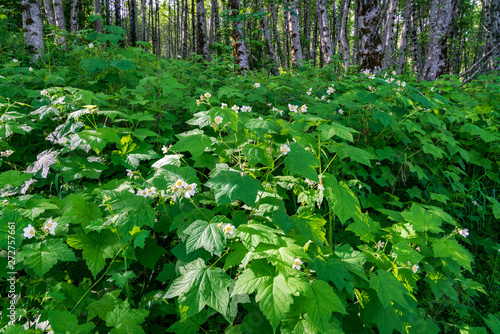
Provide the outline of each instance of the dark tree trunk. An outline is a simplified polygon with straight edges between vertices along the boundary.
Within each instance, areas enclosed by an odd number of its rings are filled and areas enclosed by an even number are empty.
[[[132,46],[136,46],[136,43],[138,39],[137,18],[137,4],[136,0],[130,0],[130,45]]]
[[[233,27],[232,38],[233,36],[233,48],[235,56],[235,61],[238,66],[238,73],[241,74],[249,70],[249,66],[246,47],[244,39],[243,28],[243,24],[239,18],[240,4],[239,0],[229,0],[229,9],[234,20],[232,21]]]
[[[203,0],[197,0],[197,7],[196,11],[198,27],[198,32],[197,36],[198,42],[198,51],[203,57],[206,61],[211,61],[211,58],[208,52],[208,39],[207,32],[206,15],[204,7],[204,3]]]
[[[121,16],[121,1],[123,0],[115,0],[114,5],[115,3],[115,24],[116,26],[120,26],[122,25]]]
[[[101,1],[99,0],[94,0],[94,15],[102,16],[101,15]],[[98,33],[103,33],[103,27],[102,23],[100,19],[96,19],[95,24],[95,28]]]
[[[44,48],[43,29],[41,11],[37,0],[20,0],[24,35],[24,41],[26,46],[33,54],[33,60],[37,61]]]

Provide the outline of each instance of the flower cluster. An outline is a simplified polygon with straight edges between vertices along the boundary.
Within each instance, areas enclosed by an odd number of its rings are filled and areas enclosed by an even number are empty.
[[[312,87],[311,89],[310,87],[306,93],[307,95],[311,95],[312,91]]]
[[[211,94],[207,92],[205,94],[201,95],[200,94],[200,98],[196,100],[196,102],[198,106],[200,105],[202,101],[206,99],[207,101],[211,96]]]
[[[55,230],[58,224],[59,223],[53,222],[51,218],[49,218],[43,227],[43,231],[48,234],[55,235]],[[24,237],[30,239],[35,236],[36,233],[34,228],[30,223],[27,227],[23,229],[24,235]]]
[[[183,196],[186,198],[190,198],[195,195],[196,191],[197,184],[196,183],[188,184],[184,181],[182,179],[178,179],[175,183],[171,188],[170,191],[175,192],[183,192]]]
[[[274,107],[273,106],[272,111],[279,112],[280,116],[283,116],[283,111],[278,109]]]
[[[252,111],[252,107],[243,105],[240,109],[241,112],[250,112]]]
[[[305,180],[306,184],[308,184],[309,186],[313,186],[317,183],[316,182],[311,180],[307,178]]]
[[[335,89],[333,83],[331,87],[328,87],[327,92],[325,92],[329,95],[333,94],[336,90]]]
[[[375,79],[375,74],[373,73],[371,73],[371,71],[367,69],[365,69],[365,70],[361,72],[361,73],[365,75],[369,78],[371,79]]]
[[[141,196],[147,198],[153,198],[157,196],[158,194],[155,187],[150,187],[152,188],[138,189],[136,194],[139,196]]]
[[[0,153],[0,157],[8,157],[14,153],[14,151],[12,150],[7,150],[5,151],[1,151]]]
[[[293,112],[301,114],[307,112],[308,107],[305,104],[299,107],[298,105],[294,105],[288,104],[288,105],[290,112]]]

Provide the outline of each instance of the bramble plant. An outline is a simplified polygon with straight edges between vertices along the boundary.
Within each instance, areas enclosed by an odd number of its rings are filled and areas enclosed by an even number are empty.
[[[5,333],[52,331],[56,333],[153,333],[161,331],[180,333],[214,332],[239,333],[371,333],[418,333],[500,331],[498,265],[500,204],[498,200],[500,155],[498,76],[484,77],[463,87],[454,77],[423,83],[391,73],[351,75],[307,67],[272,78],[260,72],[246,77],[230,75],[228,65],[214,58],[212,68],[196,62],[160,60],[140,49],[100,48],[104,43],[118,44],[118,32],[109,31],[74,49],[68,63],[46,68],[33,67],[26,59],[12,60],[0,67],[0,187],[3,199],[0,220],[0,277],[9,278],[15,272],[15,326],[2,316],[0,328],[7,327]],[[1,300],[2,314],[9,314],[10,299]],[[10,287],[2,282],[2,292]]]

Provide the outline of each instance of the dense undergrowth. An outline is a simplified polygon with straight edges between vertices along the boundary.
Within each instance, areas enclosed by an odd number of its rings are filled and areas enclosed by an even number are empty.
[[[273,78],[262,71],[236,77],[232,63],[218,58],[210,64],[194,61],[158,59],[141,48],[118,49],[119,30],[101,35],[88,31],[68,50],[54,49],[37,64],[15,54],[3,56],[0,71],[0,189],[2,197],[0,223],[0,288],[4,297],[15,285],[15,299],[2,298],[0,327],[8,333],[45,332],[51,327],[55,333],[156,333],[160,332],[193,333],[423,333],[454,332],[473,333],[500,332],[499,250],[500,77],[488,75],[463,87],[455,77],[422,83],[391,73],[336,73],[331,67],[316,69],[308,65]],[[7,316],[12,299],[17,311],[14,325]]]

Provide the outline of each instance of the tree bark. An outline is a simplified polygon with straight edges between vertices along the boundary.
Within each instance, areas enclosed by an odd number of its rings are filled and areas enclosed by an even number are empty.
[[[297,16],[296,0],[288,0],[288,5],[291,11],[292,12],[287,12],[289,19],[289,30],[291,46],[292,66],[302,65],[303,57],[298,24],[298,20]],[[294,14],[290,13],[293,12]]]
[[[182,57],[187,57],[188,53],[188,9],[187,0],[184,0],[182,10],[182,27],[181,31],[182,37]]]
[[[314,6],[316,7],[315,11],[314,22],[313,34],[312,49],[312,54],[314,66],[316,66],[317,62],[317,58],[318,40],[318,34],[319,26],[318,22],[320,21],[320,7],[318,6]],[[320,64],[322,63],[321,61]]]
[[[303,4],[304,9],[304,21],[303,40],[305,43],[304,51],[304,56],[306,60],[310,60],[311,59],[310,40],[310,36],[311,14],[311,0],[307,0],[307,1],[304,0]]]
[[[410,36],[411,54],[413,66],[413,70],[417,77],[420,76],[422,67],[422,59],[420,49],[419,41],[415,24],[415,3],[412,1],[409,24]]]
[[[102,16],[101,15],[101,1],[99,0],[94,0],[94,15]],[[102,23],[100,19],[96,19],[95,24],[95,28],[98,33],[103,33],[103,27]]]
[[[141,40],[145,42],[147,42],[146,35],[146,2],[145,0],[141,0],[141,14],[142,18],[141,27]],[[170,14],[169,17],[170,19]],[[169,22],[170,24],[170,21]]]
[[[333,55],[332,48],[330,33],[328,15],[326,0],[317,0],[317,6],[319,6],[320,16],[319,25],[320,23],[321,39],[321,45],[323,58],[325,64],[329,64],[331,60],[331,56]]]
[[[121,1],[123,0],[116,0],[114,1],[115,7],[115,24],[116,26],[120,26],[122,25],[121,14]]]
[[[492,40],[493,41],[492,45],[498,45],[500,42],[500,0],[491,0],[490,9],[491,30]],[[492,68],[495,72],[500,70],[500,48],[496,48],[492,55]]]
[[[394,44],[393,40],[394,36],[394,27],[396,16],[396,0],[390,0],[389,7],[387,13],[384,38],[384,53],[383,68],[385,69],[390,67],[396,62],[392,58],[394,55]]]
[[[43,29],[41,11],[37,0],[20,0],[21,7],[23,27],[24,35],[24,41],[26,46],[33,54],[33,60],[37,61],[44,49]]]
[[[377,28],[378,24],[380,8],[378,0],[357,0],[358,11],[360,47],[359,49],[360,69],[363,70],[368,70],[373,72],[378,71],[381,69],[383,58],[383,51],[381,38]]]
[[[130,0],[130,14],[129,12],[130,18],[130,45],[132,46],[136,46],[136,43],[138,39],[137,18],[137,4],[136,0]]]
[[[55,26],[56,24],[53,7],[52,2],[51,0],[43,0],[44,8],[45,13],[47,17],[47,19],[50,25],[54,25]]]
[[[285,63],[284,56],[282,50],[281,41],[278,29],[277,28],[277,17],[274,5],[273,3],[270,3],[268,7],[272,17],[273,25],[274,40],[276,44],[276,51],[277,51],[281,66],[283,68],[285,67]]]
[[[232,23],[233,25],[232,38],[233,36],[233,48],[235,56],[235,61],[238,66],[238,73],[243,74],[244,72],[249,70],[249,65],[247,55],[247,51],[246,46],[244,40],[243,28],[243,24],[239,18],[240,4],[239,0],[229,0],[229,9],[234,20]]]
[[[350,66],[350,48],[349,43],[347,39],[347,23],[349,12],[350,0],[342,0],[342,17],[340,30],[339,35],[339,39],[341,43],[342,47],[343,55],[343,59],[345,62],[344,66],[346,68]]]
[[[274,75],[279,75],[279,71],[275,53],[267,20],[267,15],[262,15],[261,18],[261,28],[264,32],[264,36],[268,50],[271,62],[271,73]],[[260,12],[264,12],[264,8],[262,6],[261,0],[258,0],[258,7]]]
[[[65,20],[63,7],[62,2],[62,0],[53,0],[53,4],[55,20],[57,25],[59,29],[63,30],[67,30]],[[65,44],[66,40],[65,35],[62,35],[58,37],[58,43],[61,44]]]
[[[398,73],[401,73],[405,65],[407,56],[408,32],[410,24],[411,9],[412,5],[412,0],[407,0],[405,9],[403,25],[401,32],[401,41],[399,46],[399,50],[400,54],[398,60],[398,65],[397,69]]]
[[[197,37],[198,41],[198,50],[205,60],[209,62],[212,61],[208,51],[208,41],[207,30],[206,15],[204,7],[204,3],[203,0],[197,0],[196,5],[196,11],[198,31]]]
[[[78,31],[78,10],[79,0],[72,0],[71,5],[70,25],[71,32],[75,32]]]
[[[452,21],[453,7],[453,0],[432,0],[431,5],[429,26],[430,30],[428,46],[424,68],[423,67],[422,79],[428,81],[434,81],[441,75],[448,73],[448,62],[447,55],[448,47],[447,43]]]

